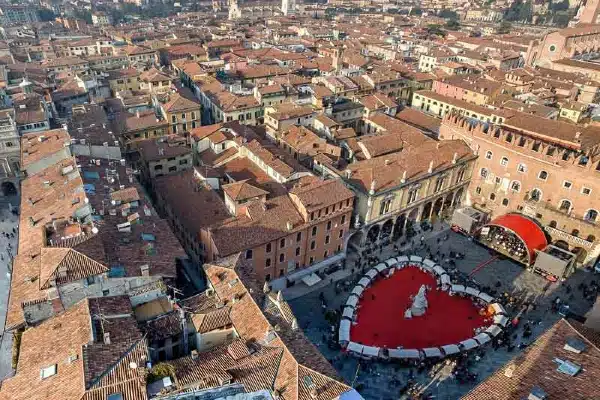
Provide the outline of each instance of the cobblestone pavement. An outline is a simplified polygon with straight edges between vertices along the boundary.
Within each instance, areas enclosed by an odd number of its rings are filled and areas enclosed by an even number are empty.
[[[339,283],[349,282],[348,288],[336,294],[336,285],[330,285],[289,302],[304,332],[331,362],[345,380],[358,390],[367,399],[400,399],[412,373],[417,386],[428,388],[421,391],[440,400],[454,400],[459,398],[521,351],[519,345],[527,345],[561,317],[550,309],[551,302],[559,297],[569,305],[572,311],[582,315],[592,307],[593,301],[585,300],[579,287],[580,283],[600,279],[590,272],[579,271],[563,283],[550,283],[540,276],[526,271],[522,266],[505,259],[497,259],[473,274],[473,280],[482,287],[499,296],[506,292],[513,300],[513,306],[509,301],[503,302],[513,317],[523,308],[523,301],[535,303],[523,314],[520,325],[508,336],[512,347],[502,346],[495,350],[490,346],[470,354],[466,362],[469,371],[477,377],[468,383],[459,383],[457,379],[450,375],[450,369],[440,364],[436,374],[428,367],[421,370],[383,362],[359,362],[339,351],[329,339],[331,335],[336,338],[337,334],[325,317],[325,310],[337,310],[346,300],[360,272]],[[487,249],[476,244],[463,236],[444,229],[441,235],[425,241],[425,249],[420,246],[420,233],[416,237],[414,251],[408,250],[403,254],[416,254],[441,258],[443,253],[446,257],[450,251],[464,252],[464,259],[456,260],[456,269],[452,270],[446,262],[455,282],[469,280],[468,275],[479,265],[492,257]],[[390,246],[381,250],[381,261],[398,253]],[[532,335],[525,339],[522,334],[525,321],[529,321],[532,328]],[[352,268],[356,254],[349,257],[348,268]],[[326,308],[322,308],[322,295],[325,299]],[[448,240],[443,240],[447,234]]]
[[[0,340],[0,381],[4,379],[12,373],[11,363],[12,355],[12,334],[5,334],[4,330],[10,286],[11,257],[16,254],[17,242],[17,233],[11,238],[5,237],[4,233],[13,234],[13,227],[17,232],[18,221],[18,217],[14,215],[8,210],[8,202],[4,201],[0,203],[0,326],[2,329],[2,336]],[[13,204],[17,201],[16,199]]]

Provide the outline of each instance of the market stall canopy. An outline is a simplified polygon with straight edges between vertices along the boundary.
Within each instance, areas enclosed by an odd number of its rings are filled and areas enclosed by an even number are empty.
[[[458,346],[454,344],[449,344],[451,345],[447,345],[441,346],[441,348],[445,354],[445,355],[449,355],[459,353],[460,351],[459,347]]]
[[[442,353],[440,349],[438,348],[432,347],[434,348],[424,348],[423,351],[426,357],[430,358],[437,357],[441,357],[442,355]]]
[[[470,350],[478,347],[480,345],[473,339],[468,339],[466,340],[460,342],[460,343],[463,347],[466,350]]]
[[[419,359],[420,357],[420,352],[416,349],[390,349],[388,352],[390,358],[401,359]]]
[[[363,277],[358,283],[358,285],[360,285],[365,288],[371,283],[370,279],[366,277]]]

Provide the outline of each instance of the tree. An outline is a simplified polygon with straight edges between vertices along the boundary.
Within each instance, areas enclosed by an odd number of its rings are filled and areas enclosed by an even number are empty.
[[[531,21],[533,13],[533,8],[531,0],[515,0],[511,5],[506,14],[506,21]]]
[[[563,1],[555,3],[553,1],[550,5],[550,10],[554,12],[563,11],[565,11],[569,9],[569,1],[567,0],[563,0]]]
[[[512,28],[512,25],[507,21],[502,21],[496,31],[499,34],[506,34],[510,32]]]
[[[54,21],[56,17],[55,13],[51,10],[47,8],[43,8],[39,9],[38,14],[40,18],[41,21],[44,22]]]
[[[459,18],[459,15],[454,11],[448,9],[444,9],[440,11],[439,16],[439,17],[447,19],[456,20],[456,22]]]
[[[450,19],[446,22],[445,27],[446,29],[451,30],[459,30],[461,25],[460,24],[457,20],[451,19]]]
[[[429,24],[426,30],[429,35],[433,35],[437,36],[444,37],[446,36],[446,32],[443,30],[442,29],[440,25],[436,24]]]
[[[409,14],[409,15],[413,15],[420,16],[423,14],[423,10],[421,8],[415,7],[416,8],[412,8]]]

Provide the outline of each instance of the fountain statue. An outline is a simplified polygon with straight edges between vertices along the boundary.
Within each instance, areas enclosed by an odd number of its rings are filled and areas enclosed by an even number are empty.
[[[414,316],[420,316],[424,315],[428,306],[427,298],[426,297],[426,293],[427,289],[425,285],[422,285],[420,288],[418,293],[414,296],[413,301],[411,307],[405,311],[405,318],[408,319],[412,318]]]

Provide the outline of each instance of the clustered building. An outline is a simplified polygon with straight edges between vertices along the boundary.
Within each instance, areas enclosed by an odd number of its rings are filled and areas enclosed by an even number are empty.
[[[551,244],[573,255],[573,268],[593,268],[600,255],[600,126],[594,106],[600,98],[600,70],[593,60],[598,48],[597,2],[589,1],[577,18],[586,24],[544,32],[524,27],[507,34],[492,34],[503,16],[500,2],[493,8],[461,1],[452,3],[463,17],[464,28],[437,37],[427,25],[440,23],[439,17],[394,14],[382,11],[359,15],[343,12],[346,6],[386,7],[378,2],[333,1],[339,15],[327,19],[328,7],[283,0],[282,4],[228,1],[200,2],[197,9],[179,9],[167,18],[145,18],[116,23],[111,4],[91,5],[89,24],[68,4],[41,4],[61,16],[51,23],[41,22],[38,8],[0,4],[0,179],[3,196],[20,195],[18,246],[12,265],[5,334],[14,336],[14,374],[1,383],[0,399],[90,399],[114,400],[238,398],[243,399],[361,399],[360,393],[342,381],[330,363],[304,335],[282,292],[344,262],[349,254],[413,236],[416,227],[450,217],[454,211],[467,205],[492,218],[517,212],[543,229]],[[598,342],[586,327],[562,320],[524,354],[526,361],[544,352],[543,345],[578,331],[589,344]],[[464,398],[482,399],[491,391],[506,393],[505,375],[495,374]],[[429,11],[442,9],[439,1],[423,3]],[[544,388],[560,398],[560,384]],[[127,8],[146,7],[145,2],[130,1]],[[586,384],[582,388],[583,397],[594,391]],[[523,380],[540,383],[529,374]]]

